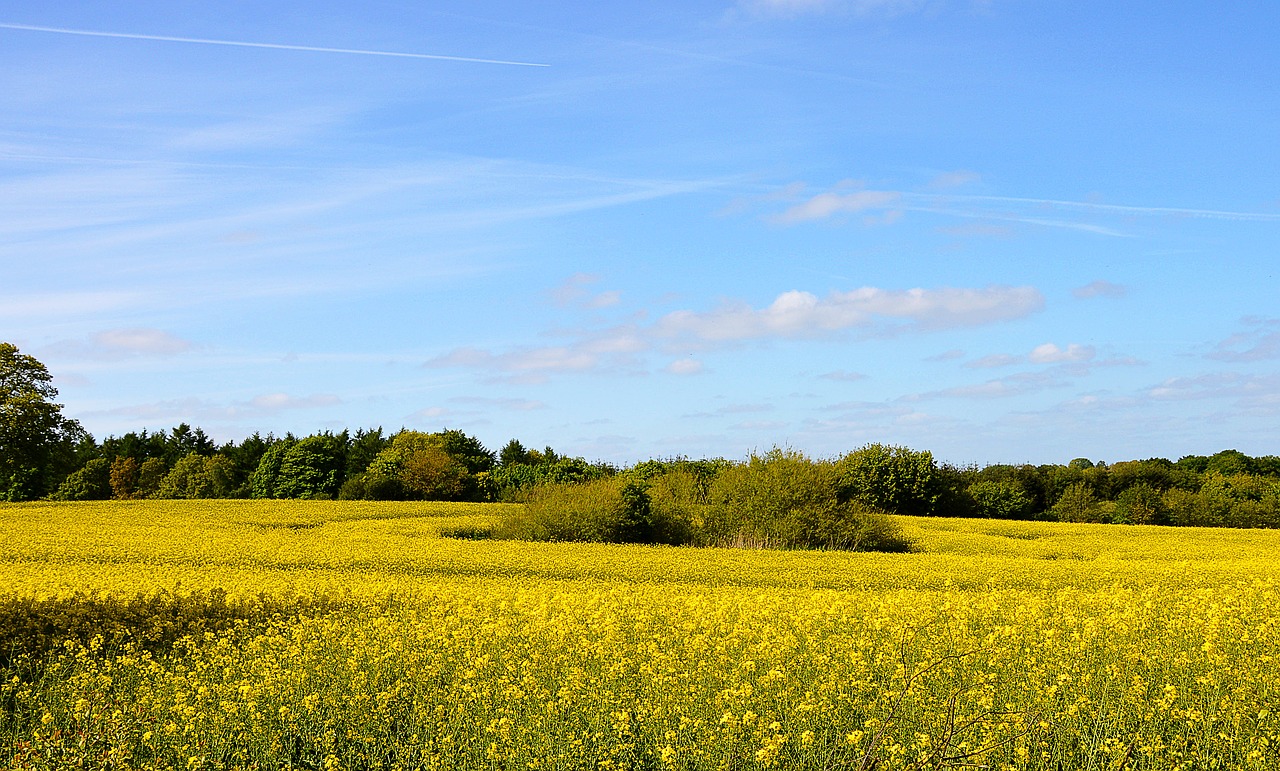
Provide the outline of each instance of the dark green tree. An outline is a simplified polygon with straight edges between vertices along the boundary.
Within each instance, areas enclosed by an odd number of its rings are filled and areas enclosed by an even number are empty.
[[[346,431],[339,435],[327,433],[310,436],[293,443],[285,452],[281,459],[276,478],[272,498],[302,498],[335,497],[345,478]]]
[[[74,467],[76,445],[87,436],[78,422],[63,417],[61,404],[55,403],[57,392],[47,368],[33,357],[21,354],[16,346],[6,342],[0,342],[0,500],[14,501],[38,498],[54,489],[58,480]]]
[[[103,458],[96,458],[90,460],[80,469],[69,475],[60,485],[52,497],[58,500],[77,501],[106,500],[112,497],[112,491],[110,480],[111,463]]]

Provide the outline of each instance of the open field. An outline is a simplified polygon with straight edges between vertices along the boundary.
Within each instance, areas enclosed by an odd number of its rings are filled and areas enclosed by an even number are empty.
[[[672,769],[981,767],[1065,769],[1280,768],[1280,722],[1271,705],[1280,701],[1280,532],[1155,528],[945,519],[901,519],[919,551],[905,555],[753,551],[440,539],[439,529],[486,523],[498,504],[151,501],[0,506],[0,577],[7,647],[29,645],[38,655],[7,650],[0,740],[12,768],[281,768]],[[137,613],[141,606],[166,623],[147,623]]]

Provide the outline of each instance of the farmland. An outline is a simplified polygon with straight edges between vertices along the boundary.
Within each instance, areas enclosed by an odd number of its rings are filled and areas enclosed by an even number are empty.
[[[160,500],[0,506],[0,575],[7,647],[0,741],[13,768],[214,769],[224,768],[729,769],[780,768],[1280,768],[1279,669],[1280,532],[898,517],[916,551],[906,554],[711,549],[453,539],[439,533],[490,524],[505,504]],[[164,624],[138,617],[146,607]]]

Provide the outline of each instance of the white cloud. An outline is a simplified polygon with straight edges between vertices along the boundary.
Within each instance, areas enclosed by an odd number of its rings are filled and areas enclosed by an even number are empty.
[[[590,370],[596,367],[600,361],[600,357],[592,353],[579,350],[571,346],[550,346],[546,347],[522,347],[498,354],[471,347],[458,348],[445,355],[428,360],[427,367],[458,367],[505,372],[538,377],[544,376],[550,372],[578,372]]]
[[[578,306],[590,309],[599,309],[617,305],[621,300],[621,291],[611,290],[593,294],[587,289],[601,280],[597,274],[578,273],[571,276],[558,286],[552,289],[549,293],[554,303],[560,306]]]
[[[515,398],[476,397],[455,397],[449,400],[452,403],[465,404],[485,408],[492,408],[516,411],[530,411],[546,409],[547,405],[543,401]]]
[[[856,382],[866,379],[867,375],[859,372],[840,370],[825,373],[819,376],[820,379],[830,380],[838,382]]]
[[[1092,360],[1096,354],[1095,347],[1070,343],[1065,350],[1053,343],[1045,343],[1032,350],[1028,357],[1031,362],[1041,363],[1083,362]]]
[[[967,170],[957,170],[939,174],[932,179],[928,186],[935,190],[953,189],[981,181],[981,175],[975,172]]]
[[[1106,298],[1120,298],[1127,295],[1127,288],[1121,285],[1102,280],[1096,280],[1085,285],[1072,290],[1073,296],[1079,299]]]
[[[329,394],[315,394],[308,396],[300,397],[280,392],[260,395],[250,400],[249,405],[264,412],[276,412],[284,410],[303,409],[309,409],[336,405],[342,402],[337,396]]]
[[[704,364],[699,360],[686,358],[673,361],[664,369],[667,373],[682,376],[701,374],[704,370]]]
[[[890,191],[863,190],[844,194],[833,192],[822,193],[788,209],[771,219],[775,222],[786,225],[828,218],[837,214],[858,213],[891,209],[901,200],[901,193]]]
[[[1280,358],[1280,319],[1245,319],[1252,329],[1232,335],[1219,343],[1206,357],[1221,361],[1242,363],[1274,359]]]
[[[1013,365],[1022,362],[1022,357],[1006,354],[992,354],[966,363],[964,366],[968,368],[995,368]]]
[[[435,368],[460,368],[500,373],[504,381],[541,382],[552,374],[598,371],[644,371],[643,355],[657,350],[683,354],[753,341],[832,338],[854,330],[867,338],[980,325],[1021,318],[1042,308],[1043,297],[1035,288],[993,286],[979,289],[953,288],[894,290],[866,287],[846,292],[832,292],[824,300],[810,293],[794,290],[780,294],[768,307],[757,309],[743,302],[729,302],[717,310],[702,312],[687,310],[672,312],[650,325],[627,324],[601,330],[583,329],[557,333],[577,338],[559,346],[518,346],[499,352],[464,346],[428,360],[424,365]],[[675,374],[694,374],[704,367],[698,360],[679,360],[663,370]],[[857,373],[830,374],[829,379],[857,380]]]
[[[157,421],[172,420],[181,421],[232,420],[274,414],[289,410],[303,410],[335,406],[342,403],[339,397],[329,394],[316,394],[301,397],[283,393],[271,393],[257,396],[246,401],[222,403],[197,397],[191,397],[118,407],[105,410],[88,411],[82,414],[89,416],[102,416],[107,415],[145,421]]]
[[[1194,376],[1169,378],[1146,392],[1151,398],[1162,400],[1236,399],[1251,404],[1272,404],[1280,406],[1280,374],[1253,375],[1231,372],[1219,372]]]
[[[158,329],[138,328],[109,330],[95,335],[94,342],[98,347],[107,352],[119,354],[172,355],[190,350],[193,346],[190,342]]]
[[[757,310],[743,303],[733,303],[711,312],[675,311],[659,320],[654,331],[659,337],[713,343],[758,339],[823,337],[858,328],[871,335],[885,335],[907,330],[926,330],[976,326],[1024,317],[1043,307],[1043,296],[1032,287],[991,286],[981,289],[945,288],[933,289],[888,290],[866,287],[846,292],[832,292],[824,300],[808,292],[794,290],[782,293],[769,306]]]

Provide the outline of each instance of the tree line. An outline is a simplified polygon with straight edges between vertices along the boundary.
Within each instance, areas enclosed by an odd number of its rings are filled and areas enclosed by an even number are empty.
[[[766,478],[776,487],[782,479],[822,489],[813,500],[852,500],[867,510],[893,514],[1195,526],[1280,527],[1280,456],[1252,457],[1236,450],[1170,459],[1156,458],[1109,463],[1078,458],[1066,464],[962,466],[937,463],[930,452],[871,443],[833,461],[812,460],[786,449],[741,460],[676,458],[648,460],[627,468],[560,454],[551,448],[530,449],[514,438],[496,453],[462,430],[386,432],[381,428],[321,432],[303,437],[256,434],[238,442],[215,443],[202,429],[183,423],[170,430],[132,432],[98,442],[75,421],[63,418],[47,368],[9,343],[0,343],[0,500],[93,500],[150,498],[300,498],[364,500],[533,501],[539,491],[596,485],[614,511],[652,511],[651,493],[684,502],[686,514],[705,503],[708,492],[752,468],[765,476],[739,479],[733,484],[748,487]],[[678,496],[662,488],[677,483],[688,488]]]

